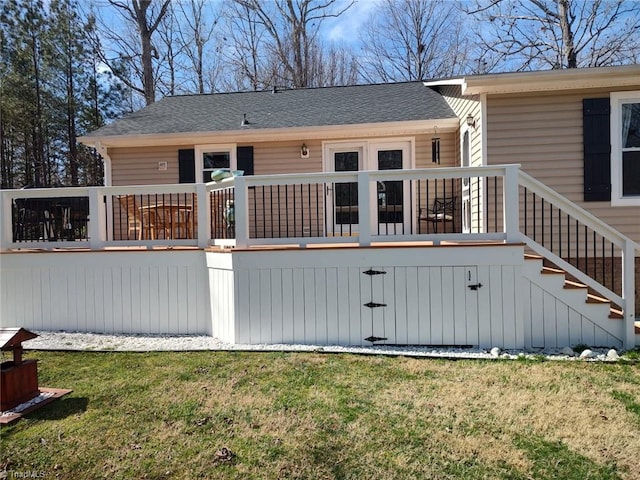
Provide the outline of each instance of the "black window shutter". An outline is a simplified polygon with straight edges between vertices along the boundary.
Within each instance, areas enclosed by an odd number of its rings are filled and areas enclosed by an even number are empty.
[[[180,149],[178,153],[179,169],[179,183],[195,183],[196,180],[195,175],[195,149]]]
[[[254,175],[254,167],[253,146],[244,146],[240,147],[237,147],[237,170],[244,170],[244,175]]]
[[[583,135],[584,157],[584,201],[607,201],[611,200],[610,145],[610,98],[583,99]]]

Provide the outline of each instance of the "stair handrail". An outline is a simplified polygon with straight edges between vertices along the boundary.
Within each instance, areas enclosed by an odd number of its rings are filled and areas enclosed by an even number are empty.
[[[583,208],[572,202],[532,176],[519,169],[519,184],[531,190],[542,197],[546,200],[570,214],[575,218],[613,243],[622,250],[630,242],[634,249],[640,251],[640,245],[615,229]]]

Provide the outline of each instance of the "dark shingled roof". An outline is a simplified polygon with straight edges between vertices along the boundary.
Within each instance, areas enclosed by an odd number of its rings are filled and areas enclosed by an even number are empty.
[[[166,97],[151,105],[90,133],[87,137],[199,132],[216,132],[238,130],[256,130],[268,128],[281,128],[344,125],[436,119],[455,118],[455,114],[440,94],[418,82],[399,83],[317,88],[254,92],[228,93]],[[250,124],[241,127],[244,113]]]

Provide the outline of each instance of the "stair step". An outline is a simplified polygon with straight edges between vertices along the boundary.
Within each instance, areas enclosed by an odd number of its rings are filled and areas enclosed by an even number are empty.
[[[588,288],[587,285],[581,283],[568,280],[565,280],[564,288],[569,289],[584,289]]]
[[[635,322],[635,333],[636,335],[640,335],[640,322]]]
[[[624,317],[623,312],[620,310],[613,308],[611,308],[610,311],[609,318],[612,319],[623,319]]]
[[[601,304],[610,303],[610,301],[605,298],[601,297],[591,294],[587,294],[587,298],[586,302],[588,303],[597,304]]]
[[[564,275],[567,273],[563,270],[557,269],[549,267],[543,267],[541,273],[544,274],[560,274]]]
[[[545,258],[543,257],[538,255],[532,254],[525,254],[524,256],[525,260],[542,260]]]

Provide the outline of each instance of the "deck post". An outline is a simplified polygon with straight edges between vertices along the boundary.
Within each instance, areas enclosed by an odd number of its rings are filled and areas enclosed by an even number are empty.
[[[503,219],[504,229],[506,236],[506,242],[511,243],[518,242],[520,238],[519,229],[519,189],[518,176],[519,165],[514,164],[505,166],[505,171],[503,183]]]
[[[6,250],[13,241],[12,234],[13,234],[12,215],[12,202],[10,197],[4,192],[0,192],[0,218],[3,220],[0,220],[0,250]]]
[[[626,239],[622,253],[621,264],[622,262],[622,296],[624,300],[623,311],[625,325],[624,328],[625,333],[623,343],[624,349],[633,349],[635,346],[635,328],[634,326],[635,318],[635,244],[631,239]]]
[[[235,224],[236,248],[248,248],[249,228],[248,220],[249,216],[248,197],[248,192],[246,184],[246,179],[242,176],[234,177],[234,197],[235,219]]]
[[[368,171],[359,171],[357,175],[358,179],[358,222],[359,246],[371,246],[371,211],[372,213],[371,202],[372,198],[370,194],[370,177]]]
[[[210,209],[210,199],[205,183],[199,183],[195,185],[196,189],[196,201],[198,206],[197,213],[197,247],[203,249],[208,247],[211,236],[211,227],[209,219]]]
[[[106,216],[106,205],[104,201],[104,195],[101,194],[102,188],[100,187],[88,187],[89,207],[89,214],[88,231],[89,245],[91,250],[98,250],[104,247],[106,239],[106,226],[105,222]]]

